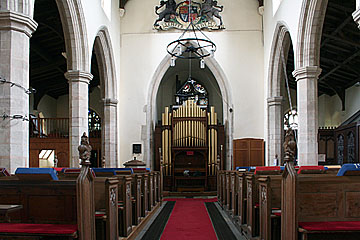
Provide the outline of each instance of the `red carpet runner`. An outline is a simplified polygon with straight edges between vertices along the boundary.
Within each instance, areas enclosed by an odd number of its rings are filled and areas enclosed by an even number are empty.
[[[199,240],[208,240],[217,239],[213,226],[207,211],[204,202],[215,202],[216,199],[178,199],[166,199],[166,201],[176,201],[176,203],[169,220],[167,224],[161,237],[161,240],[190,240],[194,239]]]

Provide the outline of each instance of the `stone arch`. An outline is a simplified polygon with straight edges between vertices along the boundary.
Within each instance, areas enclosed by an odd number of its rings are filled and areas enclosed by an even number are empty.
[[[87,34],[84,15],[82,6],[80,0],[56,0],[57,5],[59,11],[64,33],[67,58],[67,65],[68,71],[75,71],[90,72],[90,67],[88,49],[89,49],[88,44]]]
[[[270,55],[268,83],[268,97],[267,102],[268,118],[267,149],[267,153],[268,165],[272,165],[271,161],[277,154],[280,160],[282,158],[283,128],[284,130],[283,121],[283,97],[281,91],[281,83],[284,78],[283,62],[282,57],[287,62],[287,53],[289,50],[291,41],[292,41],[289,30],[285,23],[281,22],[278,22],[275,29]]]
[[[323,24],[325,16],[328,0],[304,0],[302,6],[300,17],[298,36],[295,60],[295,69],[297,69],[309,66],[320,66],[320,47]]]
[[[115,66],[112,46],[110,36],[107,28],[103,26],[99,31],[96,36],[94,43],[94,49],[96,54],[100,75],[101,95],[104,105],[104,113],[102,119],[102,157],[105,158],[107,168],[108,167],[118,167],[118,154],[117,147],[118,149],[117,108],[117,88]]]
[[[70,164],[71,167],[78,167],[78,152],[77,148],[81,137],[84,132],[88,133],[88,86],[93,76],[90,73],[90,65],[88,39],[83,8],[80,0],[56,0],[56,2],[62,23],[65,42],[67,61],[67,71],[65,76],[69,81],[69,114],[70,120],[69,124]]]
[[[322,30],[327,6],[328,0],[304,0],[302,5],[299,23],[297,45],[295,55],[295,69],[293,74],[297,82],[297,95],[298,101],[297,105],[298,113],[298,128],[297,141],[299,165],[318,165],[318,142],[317,138],[318,128],[318,77],[321,73],[320,64],[320,50]]]
[[[232,160],[232,155],[233,125],[233,102],[230,89],[231,87],[229,82],[226,76],[219,63],[215,59],[210,57],[205,59],[205,63],[216,79],[220,89],[223,99],[223,106],[228,106],[223,108],[223,115],[225,128],[226,140],[226,168],[231,169]],[[144,146],[145,152],[145,157],[147,166],[151,166],[154,153],[150,150],[153,149],[153,132],[155,128],[156,110],[156,98],[159,87],[162,80],[170,65],[171,58],[170,55],[166,55],[160,63],[154,74],[150,83],[147,100],[146,111],[146,136],[149,138],[145,140]]]
[[[94,49],[96,53],[99,58],[99,62],[98,62],[100,73],[101,71],[102,76],[100,76],[100,80],[104,87],[102,97],[106,99],[117,99],[117,89],[115,67],[114,57],[110,35],[106,27],[102,27],[97,34],[95,40],[94,45]]]

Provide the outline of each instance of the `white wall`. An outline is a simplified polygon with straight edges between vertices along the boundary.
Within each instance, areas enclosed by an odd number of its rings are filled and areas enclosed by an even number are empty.
[[[57,117],[57,112],[56,101],[57,101],[55,98],[51,97],[48,95],[44,95],[41,99],[39,103],[38,102],[37,110],[34,110],[33,105],[34,100],[33,95],[30,95],[30,113],[31,113],[37,116],[39,112],[42,112],[45,118],[53,118]]]
[[[353,115],[355,113],[360,110],[360,87],[354,86],[346,90],[345,111],[342,111],[342,104],[340,99],[337,95],[331,96],[325,95],[325,94],[319,97],[319,127],[336,127]]]
[[[218,1],[224,6],[223,19],[226,30],[218,32],[206,32],[207,36],[219,47],[215,55],[215,59],[221,67],[229,83],[228,87],[234,104],[234,138],[251,137],[264,138],[264,127],[263,99],[264,94],[263,83],[263,50],[261,17],[257,14],[258,1],[239,0],[237,1]],[[144,111],[150,92],[150,83],[160,62],[167,56],[166,47],[170,42],[175,40],[181,35],[182,31],[175,30],[164,32],[159,32],[152,29],[157,16],[154,12],[154,8],[159,4],[158,0],[132,0],[127,3],[125,16],[121,20],[121,46],[120,89],[120,133],[121,163],[131,158],[131,143],[141,141],[142,126],[146,124],[146,115]]]

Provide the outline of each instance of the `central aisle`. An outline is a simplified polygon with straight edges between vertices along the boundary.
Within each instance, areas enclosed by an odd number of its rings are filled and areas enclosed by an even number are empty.
[[[164,201],[176,201],[175,206],[172,212],[169,220],[167,224],[161,237],[161,240],[178,240],[176,239],[183,240],[185,239],[188,240],[194,239],[199,240],[217,240],[216,234],[211,221],[204,202],[216,202],[216,199],[199,199],[187,198],[183,199],[177,198],[175,199],[167,199]]]

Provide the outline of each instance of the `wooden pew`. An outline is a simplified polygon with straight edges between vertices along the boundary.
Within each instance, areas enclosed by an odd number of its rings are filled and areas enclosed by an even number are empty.
[[[263,240],[275,240],[273,239],[279,240],[280,236],[281,208],[281,187],[282,175],[274,175],[272,176],[266,176],[258,178],[259,184],[259,209],[260,239]],[[275,212],[272,212],[273,209],[279,209]]]
[[[247,200],[246,217],[247,219],[244,228],[248,237],[249,238],[253,238],[260,235],[259,234],[259,189],[259,183],[258,179],[261,177],[266,176],[272,177],[274,175],[280,175],[281,171],[279,166],[274,167],[270,166],[268,167],[257,167],[253,174],[249,173],[246,177]]]
[[[95,240],[95,219],[93,175],[88,166],[84,164],[77,179],[73,180],[57,180],[57,176],[53,169],[49,169],[46,175],[44,168],[38,171],[42,173],[34,173],[38,169],[31,169],[33,174],[27,173],[29,169],[18,169],[17,176],[2,177],[0,181],[0,204],[19,204],[24,207],[16,214],[11,215],[11,223],[0,223],[0,238],[6,238],[10,236],[11,238],[32,239],[35,237],[40,237],[48,239],[70,239]]]
[[[94,170],[98,176],[107,177],[113,177],[117,178],[118,182],[118,223],[119,235],[122,237],[128,237],[132,231],[133,228],[132,217],[133,212],[132,211],[133,200],[132,193],[132,175],[133,171],[128,168],[94,168]]]
[[[224,178],[225,174],[225,171],[223,170],[219,170],[218,173],[218,177],[219,181],[218,186],[218,190],[217,194],[218,198],[218,202],[223,208],[223,202],[225,190],[224,187],[225,189],[224,183],[225,185],[224,181],[225,177]]]
[[[246,194],[247,190],[246,185],[246,172],[238,172],[236,175],[236,185],[237,203],[236,201],[237,207],[236,206],[237,211],[235,217],[240,227],[246,224],[246,220],[247,198]]]
[[[119,182],[117,178],[98,177],[97,175],[94,182],[95,194],[95,204],[96,215],[97,225],[96,223],[97,230],[97,240],[105,239],[108,240],[117,239],[119,235],[118,226],[118,205],[117,207],[118,199],[118,184]],[[105,228],[101,227],[103,225],[102,222],[105,222]],[[105,229],[105,233],[103,232]]]
[[[132,231],[132,205],[131,186],[132,177],[128,175],[120,176],[122,175],[117,175],[117,177],[119,181],[119,214],[119,230],[120,236],[126,237],[129,236]]]
[[[356,172],[357,176],[350,176],[343,172],[345,176],[335,176],[331,174],[319,174],[315,175],[309,174],[304,174],[298,175],[293,166],[292,162],[289,162],[283,175],[282,186],[282,204],[281,233],[281,239],[285,240],[296,240],[300,238],[309,240],[314,239],[359,239],[360,231],[360,197],[360,164],[358,169],[350,172]]]
[[[10,176],[10,174],[7,170],[6,168],[0,168],[0,177],[3,177]]]

